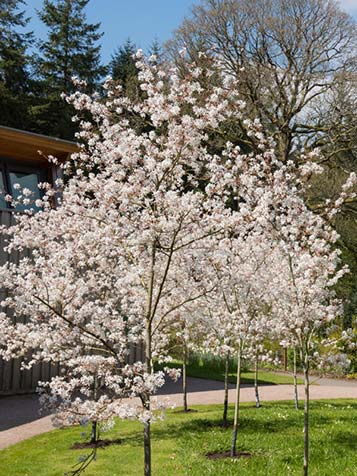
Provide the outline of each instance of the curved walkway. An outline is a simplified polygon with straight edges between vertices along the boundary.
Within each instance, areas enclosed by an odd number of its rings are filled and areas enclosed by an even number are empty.
[[[50,416],[40,417],[37,395],[0,397],[0,450],[13,444],[53,429]],[[222,382],[193,378],[188,378],[188,405],[211,404],[222,403],[224,394]],[[310,388],[311,399],[325,399],[346,398],[357,399],[357,382],[328,379],[319,379]],[[289,400],[293,398],[293,385],[265,385],[260,387],[260,401]],[[182,398],[180,382],[175,383],[169,382],[163,389],[157,399],[168,399],[172,403],[178,406],[182,406]],[[254,387],[245,385],[241,392],[241,402],[255,402]],[[233,404],[235,396],[234,386],[231,385],[229,391],[229,402]],[[303,387],[299,385],[299,397],[303,399]]]

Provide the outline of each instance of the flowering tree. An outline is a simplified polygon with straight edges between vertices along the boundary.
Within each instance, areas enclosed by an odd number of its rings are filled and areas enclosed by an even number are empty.
[[[124,396],[139,396],[143,407],[134,414],[144,422],[145,476],[151,475],[150,424],[153,410],[151,396],[164,381],[162,373],[154,373],[153,360],[166,357],[171,328],[180,309],[200,299],[212,290],[214,285],[203,271],[204,261],[212,245],[210,237],[236,225],[237,215],[225,206],[225,185],[222,174],[215,172],[223,157],[211,155],[207,150],[208,130],[213,130],[228,117],[241,118],[242,104],[223,80],[225,87],[212,86],[210,95],[200,87],[199,77],[208,73],[195,67],[190,68],[186,77],[180,79],[172,72],[167,73],[148,63],[138,53],[139,80],[146,97],[136,102],[122,95],[120,88],[108,81],[105,100],[77,93],[68,99],[78,111],[92,117],[92,121],[82,121],[79,138],[84,144],[69,166],[75,173],[67,179],[62,191],[61,205],[57,210],[51,207],[54,190],[49,190],[35,206],[43,208],[39,213],[19,216],[16,225],[5,231],[10,237],[7,251],[27,249],[31,253],[18,263],[5,265],[0,272],[9,295],[2,304],[13,311],[19,319],[14,324],[3,314],[2,319],[7,332],[6,346],[1,353],[6,356],[32,354],[28,366],[39,359],[56,360],[77,371],[68,373],[69,382],[60,377],[50,382],[53,398],[63,397],[68,403],[78,383],[84,396],[82,403],[72,402],[70,410],[61,406],[69,414],[85,412],[84,418],[95,422],[113,415],[133,417],[133,412],[121,401]],[[132,346],[143,346],[145,359],[126,364]],[[92,389],[98,377],[103,391],[99,397]],[[143,126],[138,129],[136,120],[130,121],[130,117],[141,118]],[[95,354],[97,365],[91,365]]]
[[[228,408],[229,386],[229,365],[232,354],[234,355],[235,351],[234,347],[231,345],[232,337],[232,325],[226,312],[217,312],[221,305],[221,301],[222,295],[217,287],[216,292],[210,294],[207,300],[205,309],[202,314],[203,316],[203,327],[204,331],[203,336],[203,341],[200,350],[204,352],[208,351],[214,355],[217,355],[223,358],[225,362],[224,379],[224,393],[223,410],[222,425],[227,428],[228,424]],[[228,322],[224,319],[228,317]]]
[[[281,336],[281,343],[286,346],[292,343],[299,351],[304,374],[305,397],[304,410],[304,476],[308,476],[309,457],[309,372],[315,349],[315,341],[320,331],[326,329],[341,311],[340,303],[335,299],[334,286],[347,271],[346,267],[340,267],[340,252],[335,246],[338,236],[326,219],[311,212],[304,203],[298,186],[293,187],[289,177],[285,184],[290,188],[289,198],[281,201],[276,196],[276,203],[281,208],[274,221],[274,227],[277,246],[274,255],[275,264],[270,268],[281,270],[270,277],[273,310],[276,320],[274,327]],[[340,197],[333,204],[329,204],[328,216],[334,216],[355,183],[355,176],[351,175],[344,186]],[[311,166],[316,171],[316,165],[306,163],[300,171],[291,169],[289,164],[284,176],[289,176],[289,168],[295,184],[303,187],[302,178]]]
[[[254,388],[256,408],[260,408],[261,406],[259,387],[259,363],[271,363],[278,364],[277,356],[274,353],[266,344],[272,342],[274,336],[271,329],[271,307],[268,303],[266,296],[265,299],[265,305],[266,309],[262,311],[262,314],[260,320],[258,329],[252,329],[253,332],[249,339],[249,346],[246,351],[249,359],[254,365]]]
[[[236,446],[238,431],[240,403],[241,371],[242,358],[251,356],[250,350],[256,342],[259,336],[263,336],[269,327],[264,322],[267,316],[266,309],[263,267],[267,265],[269,258],[270,244],[261,232],[249,230],[248,234],[243,232],[244,228],[242,226],[240,235],[226,237],[217,243],[217,250],[211,261],[211,265],[215,271],[217,279],[217,291],[209,297],[213,300],[209,309],[211,321],[208,326],[207,341],[210,347],[227,354],[232,353],[237,356],[237,370],[236,395],[234,421],[230,456],[237,456]],[[224,410],[224,418],[226,418],[226,404]],[[248,220],[251,228],[252,222]]]
[[[191,351],[200,350],[206,331],[205,326],[206,322],[203,316],[202,307],[206,305],[204,299],[203,302],[197,303],[195,301],[194,305],[185,305],[176,316],[175,322],[173,326],[173,332],[176,349],[180,349],[182,357],[182,384],[183,406],[183,411],[187,412],[191,411],[188,406],[188,402],[187,395],[188,391],[187,384],[187,366],[189,362],[189,355]]]
[[[270,321],[270,327],[274,327],[280,335],[280,339],[284,345],[284,335],[296,342],[300,352],[305,376],[305,410],[304,415],[305,440],[304,475],[308,475],[308,430],[309,408],[309,366],[314,348],[312,339],[322,327],[327,325],[341,310],[334,296],[333,287],[345,272],[345,268],[339,269],[339,253],[335,245],[338,236],[326,219],[316,215],[308,209],[303,199],[306,177],[320,170],[313,160],[317,157],[315,152],[303,159],[304,165],[300,168],[288,163],[285,167],[275,159],[274,153],[269,147],[269,142],[259,130],[259,124],[254,124],[251,130],[260,140],[261,156],[257,155],[244,165],[251,169],[248,180],[250,187],[244,197],[240,209],[250,223],[262,236],[252,248],[255,252],[247,259],[248,269],[254,265],[254,254],[259,257],[259,247],[265,238],[268,243],[261,274],[257,273],[259,266],[254,270],[255,275],[250,290],[249,285],[249,277],[254,273],[248,272],[246,281],[238,284],[241,288],[236,294],[244,304],[239,307],[233,302],[233,307],[226,303],[228,313],[233,311],[239,318],[230,320],[237,323],[236,335],[240,337],[239,346],[243,344],[245,339],[250,333],[259,310],[254,303],[265,301],[264,311],[270,306],[277,320]],[[333,217],[347,198],[357,178],[352,174],[344,185],[340,197],[333,203],[328,203],[327,218]],[[233,432],[231,455],[235,454],[236,427],[239,405],[239,391],[237,391],[237,401],[235,413],[235,428]],[[249,241],[246,236],[241,247],[235,245],[234,250],[245,250]],[[227,278],[234,267],[230,265],[223,275]],[[240,175],[238,179],[247,185],[246,177]],[[250,230],[249,240],[255,236]],[[259,329],[263,327],[257,318]],[[233,276],[239,276],[239,270]],[[237,375],[239,375],[239,359]],[[248,290],[254,297],[248,295]]]

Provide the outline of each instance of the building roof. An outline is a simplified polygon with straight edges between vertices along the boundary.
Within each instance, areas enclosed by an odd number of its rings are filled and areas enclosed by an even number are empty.
[[[0,157],[2,158],[33,162],[47,162],[46,156],[52,155],[61,160],[67,159],[70,154],[78,150],[77,144],[73,142],[39,134],[2,126],[0,126]],[[43,155],[39,154],[39,150]]]

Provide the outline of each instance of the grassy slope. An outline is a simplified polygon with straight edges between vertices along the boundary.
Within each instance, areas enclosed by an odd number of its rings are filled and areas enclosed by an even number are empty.
[[[250,451],[254,456],[250,459],[233,460],[228,459],[211,461],[205,458],[205,452],[228,450],[230,439],[230,430],[217,426],[221,417],[221,407],[216,405],[196,407],[199,412],[187,414],[169,412],[166,421],[153,424],[153,476],[228,476],[240,474],[247,476],[300,476],[302,472],[303,414],[294,410],[291,402],[267,403],[258,410],[247,404],[242,406],[240,434],[238,439],[239,449]],[[312,402],[311,417],[311,476],[355,476],[357,465],[357,403],[353,401]],[[69,450],[72,443],[81,439],[80,435],[83,429],[78,427],[64,430],[57,430],[20,443],[0,452],[0,476],[62,476],[87,450]],[[98,459],[86,471],[85,476],[139,476],[143,475],[142,440],[141,425],[136,422],[119,422],[115,428],[106,434],[107,438],[122,437],[122,444],[98,450]],[[230,418],[233,410],[230,406]]]

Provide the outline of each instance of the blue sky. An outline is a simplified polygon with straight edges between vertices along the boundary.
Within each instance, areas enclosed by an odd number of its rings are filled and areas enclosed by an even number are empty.
[[[92,23],[100,22],[104,33],[102,40],[102,56],[104,64],[108,62],[114,50],[129,38],[139,47],[147,49],[156,37],[161,43],[170,38],[172,31],[179,26],[185,16],[189,15],[191,6],[200,0],[90,0],[87,9],[88,20]],[[46,29],[36,17],[35,9],[41,9],[43,0],[27,0],[27,14],[33,18],[30,25],[37,37],[46,36]],[[341,0],[342,7],[357,19],[357,0]]]
[[[90,0],[86,9],[88,21],[92,23],[101,22],[101,30],[105,33],[101,41],[103,62],[108,62],[113,51],[124,43],[129,37],[139,47],[147,49],[156,37],[161,43],[169,39],[173,30],[180,25],[184,17],[190,13],[190,7],[199,0]],[[41,9],[43,0],[27,0],[27,13],[32,19],[30,25],[37,37],[46,36],[46,29],[36,17],[35,9]]]

